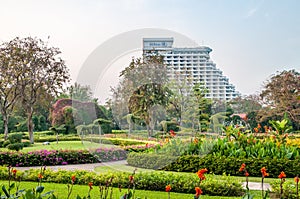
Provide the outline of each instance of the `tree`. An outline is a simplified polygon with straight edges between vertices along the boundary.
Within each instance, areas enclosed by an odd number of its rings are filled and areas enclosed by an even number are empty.
[[[3,120],[4,130],[4,138],[7,139],[8,133],[8,126],[9,118],[14,109],[15,106],[18,100],[21,95],[20,89],[19,88],[20,82],[24,74],[22,62],[22,54],[19,49],[20,45],[16,40],[12,40],[12,41],[4,43],[0,45],[0,109]]]
[[[142,119],[146,124],[149,136],[151,136],[153,131],[153,126],[156,122],[155,123],[154,111],[159,104],[163,109],[168,105],[167,101],[168,97],[171,93],[169,89],[168,90],[166,86],[167,78],[166,67],[163,63],[163,56],[152,56],[142,61],[141,59],[133,59],[131,63],[121,72],[120,77],[122,78],[117,88],[112,89],[113,94],[113,98],[112,103],[113,114],[118,121],[120,127],[123,120],[126,125],[128,124],[125,120],[127,114],[132,114],[136,117]]]
[[[85,102],[90,102],[94,100],[92,95],[94,94],[92,92],[90,86],[85,86],[78,84],[80,83],[75,82],[75,84],[70,86],[67,90],[68,90],[68,94],[71,99],[77,100]]]
[[[285,112],[288,117],[293,123],[294,129],[300,129],[300,103],[299,99],[300,93],[300,73],[294,70],[285,71],[285,70],[273,76],[265,83],[264,89],[260,95],[265,107],[257,114],[261,122],[268,118],[272,118],[274,120],[281,120],[284,116]]]
[[[33,132],[34,126],[32,121],[32,117],[34,112],[34,107],[38,101],[46,101],[58,92],[69,79],[69,73],[64,61],[59,56],[60,52],[58,48],[50,47],[40,39],[28,37],[21,39],[17,37],[8,43],[12,43],[9,58],[9,63],[14,63],[15,71],[22,72],[22,73],[17,84],[17,88],[20,93],[22,105],[26,112],[27,116],[27,123],[30,141],[32,143],[34,143]]]
[[[188,112],[192,117],[191,121],[192,121],[193,128],[195,128],[195,123],[197,127],[198,125],[198,129],[201,133],[203,130],[207,131],[209,123],[210,117],[209,119],[212,102],[210,99],[205,98],[205,94],[209,93],[208,92],[208,89],[202,84],[204,83],[198,83],[193,86],[193,91],[190,96],[192,101],[192,103],[190,103],[190,111]]]

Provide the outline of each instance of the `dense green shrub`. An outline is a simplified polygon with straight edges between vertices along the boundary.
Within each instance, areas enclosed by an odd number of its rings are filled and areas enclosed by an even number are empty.
[[[297,199],[296,190],[295,182],[288,181],[283,183],[283,197],[281,198],[288,199]],[[280,179],[273,181],[270,183],[272,188],[272,192],[275,192],[279,199],[280,191]]]
[[[17,143],[21,143],[22,137],[23,137],[23,133],[10,133],[8,136],[8,140],[9,140],[11,144]]]
[[[128,130],[112,130],[112,134],[127,134],[128,132]]]
[[[195,186],[198,186],[199,179],[196,174],[169,173],[167,172],[149,172],[145,173],[138,173],[134,175],[135,184],[135,188],[138,189],[158,191],[164,191],[166,184],[170,183],[172,187],[172,191],[184,193],[195,193]],[[97,174],[93,172],[80,170],[74,171],[69,171],[63,170],[55,171],[48,169],[46,169],[43,176],[43,182],[66,183],[70,183],[72,174],[76,176],[75,184],[88,184],[91,180],[95,186],[102,184],[106,184],[109,179],[113,176],[112,186],[117,187],[119,186],[124,187],[128,187],[128,178],[131,174],[123,172],[105,173]],[[241,184],[236,180],[229,176],[221,176],[217,179],[211,175],[206,175],[206,180],[201,183],[201,188],[205,194],[223,196],[240,196],[243,191]],[[40,171],[39,169],[34,170],[32,169],[24,172],[18,172],[17,174],[23,178],[22,180],[31,181],[38,181],[38,175]],[[3,167],[0,170],[0,179],[3,180],[8,178],[7,168]]]
[[[44,142],[48,141],[49,142],[53,142],[57,140],[57,139],[56,135],[52,135],[54,136],[49,136],[35,137],[34,140],[36,142]],[[66,136],[68,135],[60,136],[59,134],[58,140],[61,141],[78,141],[82,140],[76,135],[70,135]]]
[[[136,167],[152,169],[161,169],[172,163],[176,161],[178,157],[172,156],[163,155],[146,153],[135,153],[133,152],[128,154],[127,161],[129,165]]]
[[[22,143],[24,147],[28,147],[32,145],[31,144],[30,141],[23,141]]]
[[[200,168],[207,168],[209,172],[217,175],[221,175],[225,173],[230,175],[239,176],[245,175],[238,170],[243,162],[247,165],[247,170],[251,176],[261,177],[261,173],[260,169],[263,167],[266,167],[271,178],[272,177],[278,178],[277,177],[281,171],[284,171],[288,177],[294,177],[295,175],[300,173],[300,159],[293,160],[264,158],[264,159],[253,158],[249,159],[242,159],[230,157],[216,157],[212,155],[208,155],[202,158],[198,156],[186,155],[188,156],[182,156],[176,159],[163,168],[161,169],[166,171],[189,172],[196,172]],[[133,166],[138,167],[153,169],[155,165],[162,165],[165,164],[163,158],[159,158],[158,154],[144,153],[129,153],[127,160],[128,164]],[[155,164],[150,163],[155,162]]]
[[[7,148],[10,150],[13,150],[18,151],[22,150],[24,146],[23,143],[12,143],[8,145],[7,144]]]
[[[145,144],[145,142],[144,141],[140,141],[128,139],[116,138],[107,138],[91,137],[86,137],[82,139],[88,141],[89,141],[97,143],[110,144],[122,146],[134,145]]]

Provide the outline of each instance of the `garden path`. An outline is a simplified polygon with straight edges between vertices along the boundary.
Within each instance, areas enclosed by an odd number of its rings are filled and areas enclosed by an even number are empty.
[[[85,164],[67,165],[48,166],[46,167],[55,171],[60,169],[64,170],[68,170],[72,171],[77,170],[81,170],[94,171],[96,167],[102,166],[119,165],[127,165],[127,161],[126,160],[123,160],[119,161],[109,162],[99,163]],[[249,182],[249,184],[248,185],[250,190],[261,190],[261,183],[255,182]],[[39,166],[34,166],[32,167],[18,167],[18,170],[21,170],[38,169],[41,167]],[[269,183],[264,183],[264,188],[265,190],[270,189],[271,191],[271,187]],[[242,184],[244,188],[246,188],[246,184],[244,181]]]

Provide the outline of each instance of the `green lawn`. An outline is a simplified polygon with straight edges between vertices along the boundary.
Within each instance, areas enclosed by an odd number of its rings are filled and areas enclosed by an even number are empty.
[[[115,145],[102,144],[89,142],[90,141],[82,141],[84,142],[78,141],[61,141],[57,143],[55,142],[50,142],[50,145],[43,145],[43,143],[35,143],[33,146],[29,147],[24,147],[22,151],[23,152],[35,151],[40,150],[61,150],[59,149],[68,150],[85,150],[98,148],[103,147],[107,148],[116,147]],[[5,148],[1,148],[0,150],[2,151],[6,151],[9,149]]]
[[[43,183],[43,186],[45,186],[45,189],[43,193],[45,193],[49,191],[54,190],[56,195],[61,199],[65,199],[67,195],[67,185],[65,184],[47,183]],[[168,199],[168,194],[165,192],[150,191],[136,190],[135,195],[143,199],[143,198],[147,197],[147,199]],[[78,194],[82,197],[87,195],[89,188],[87,185],[74,185],[72,194],[70,198],[76,198],[77,194]],[[171,199],[191,199],[193,198],[193,194],[189,194],[175,193],[171,192]],[[21,182],[20,189],[26,189],[33,188],[37,186],[37,182]],[[119,199],[121,195],[125,193],[128,189],[122,189],[121,192],[117,188],[113,188],[113,198],[115,199]],[[204,195],[200,197],[202,198],[200,199],[231,199],[242,198],[240,197],[232,197],[210,196]],[[91,199],[98,198],[99,198],[99,188],[95,186],[94,186],[91,192]],[[7,188],[8,184],[8,181],[0,181],[0,186],[5,185]],[[259,196],[260,192],[254,191],[253,192],[255,195]]]

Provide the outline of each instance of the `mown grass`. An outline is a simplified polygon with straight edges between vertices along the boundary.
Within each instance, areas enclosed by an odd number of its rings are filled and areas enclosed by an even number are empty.
[[[22,152],[26,152],[42,150],[86,150],[104,147],[105,148],[118,147],[114,145],[104,144],[95,143],[87,141],[82,141],[84,142],[78,141],[59,141],[58,143],[54,142],[50,142],[50,144],[49,145],[45,145],[42,143],[36,143],[29,147],[25,147],[20,151]],[[1,148],[0,150],[2,151],[6,151],[9,149],[5,148]]]
[[[53,190],[55,195],[57,196],[61,199],[65,199],[67,196],[67,185],[65,184],[49,183],[42,183],[42,185],[46,187],[43,193],[45,193]],[[139,197],[142,199],[146,197],[148,198],[146,199],[168,199],[168,194],[165,192],[152,191],[136,190],[135,192],[135,196]],[[76,198],[77,195],[83,196],[87,196],[89,188],[87,185],[74,185],[72,193],[70,198]],[[193,198],[193,194],[191,194],[175,193],[171,192],[171,199],[191,199]],[[36,187],[38,183],[34,182],[21,182],[20,187],[20,189],[31,189]],[[120,193],[119,188],[113,188],[113,198],[115,199],[119,199],[121,195],[122,195],[127,192],[127,188],[123,188]],[[212,196],[204,195],[200,197],[202,198],[200,199],[231,199],[242,198],[240,197],[232,197]],[[91,192],[91,199],[94,199],[99,198],[99,187],[93,186],[93,188]],[[8,181],[0,181],[1,186],[4,185],[8,188]],[[260,191],[252,191],[252,193],[259,197],[255,197],[255,198],[259,198]],[[14,189],[13,191],[10,193],[14,193]]]

